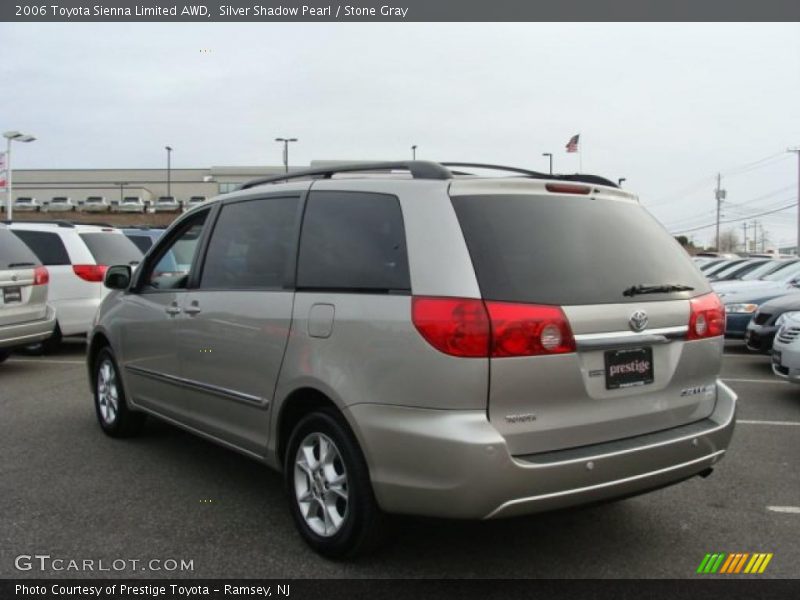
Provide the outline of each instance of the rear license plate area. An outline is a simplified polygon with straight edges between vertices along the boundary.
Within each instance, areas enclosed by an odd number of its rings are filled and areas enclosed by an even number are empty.
[[[3,300],[5,304],[13,303],[22,301],[21,287],[17,286],[12,287],[7,287],[3,288]]]
[[[654,382],[654,370],[652,354],[652,347],[638,347],[613,350],[606,351],[604,356],[605,360],[605,383],[608,390],[647,385]]]

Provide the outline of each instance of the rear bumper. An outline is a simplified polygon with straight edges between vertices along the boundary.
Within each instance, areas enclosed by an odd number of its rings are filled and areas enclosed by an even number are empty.
[[[48,305],[45,318],[37,320],[11,325],[0,326],[0,348],[7,348],[21,346],[39,342],[44,340],[51,336],[56,322],[56,317],[55,312],[52,307]]]
[[[91,328],[94,317],[101,301],[99,293],[97,297],[65,300],[57,300],[53,301],[58,315],[58,322],[61,333],[66,336],[86,334]]]
[[[377,500],[383,509],[390,512],[453,518],[483,519],[520,515],[584,504],[635,494],[674,483],[705,471],[722,458],[733,433],[736,396],[727,386],[718,381],[716,408],[707,419],[686,426],[612,442],[568,450],[516,457],[510,455],[503,438],[480,411],[445,411],[365,404],[350,407],[348,416],[366,455]]]

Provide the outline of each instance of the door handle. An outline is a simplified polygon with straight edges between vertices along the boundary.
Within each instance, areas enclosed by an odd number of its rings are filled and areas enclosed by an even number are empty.
[[[201,312],[201,309],[196,301],[193,301],[189,306],[184,309],[184,312],[189,315],[195,315]]]
[[[181,312],[181,308],[176,304],[178,303],[173,303],[165,309],[166,313],[170,315],[176,315],[180,313]]]

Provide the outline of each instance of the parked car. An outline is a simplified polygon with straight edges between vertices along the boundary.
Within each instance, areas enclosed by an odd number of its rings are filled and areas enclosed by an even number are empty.
[[[365,550],[380,531],[385,512],[476,519],[512,516],[630,495],[708,473],[725,452],[734,426],[735,394],[718,379],[723,349],[724,307],[683,249],[631,195],[604,178],[586,176],[459,177],[439,163],[416,162],[332,167],[259,180],[197,207],[176,219],[134,273],[128,265],[110,267],[104,281],[113,291],[103,301],[89,341],[88,368],[100,428],[110,436],[135,435],[149,413],[283,470],[291,513],[303,538],[317,551],[333,557]],[[384,171],[379,179],[365,172]]]
[[[711,258],[711,259],[698,266],[704,274],[711,269],[719,268],[724,264],[730,263],[730,259]]]
[[[748,349],[755,352],[766,353],[771,352],[775,335],[779,327],[784,323],[787,318],[800,315],[800,289],[797,292],[779,296],[760,304],[746,328],[745,337],[745,342]]]
[[[36,198],[30,197],[17,197],[14,202],[13,207],[13,211],[28,212],[37,212],[41,210],[41,206]]]
[[[139,226],[141,227],[125,228],[122,229],[123,233],[136,245],[144,255],[163,233],[165,229],[159,228],[152,228],[145,226]]]
[[[44,344],[47,351],[58,345],[62,336],[86,334],[89,330],[98,306],[106,291],[102,284],[103,276],[108,265],[138,263],[142,257],[141,251],[116,228],[74,224],[63,222],[14,222],[8,225],[9,229],[26,244],[47,268],[50,276],[49,301],[56,311],[57,321],[53,334]]]
[[[800,319],[798,313],[786,317],[777,332],[774,340],[772,352],[772,368],[775,375],[793,383],[800,383]]]
[[[56,319],[54,309],[47,305],[49,275],[47,270],[25,244],[0,223],[0,363],[6,360],[14,347],[39,342],[49,337],[54,330]]]
[[[110,204],[103,196],[88,196],[80,209],[84,212],[110,212]]]
[[[739,259],[729,260],[725,260],[703,271],[704,275],[710,280],[713,280],[719,273],[742,265],[748,262],[748,259],[743,259]]]
[[[145,213],[146,206],[142,198],[138,196],[125,196],[117,207],[117,212],[121,212]]]
[[[53,197],[46,207],[46,212],[71,212],[77,210],[76,204],[68,197],[59,196],[57,197]]]
[[[207,200],[206,196],[191,196],[185,206],[185,210],[189,210],[203,203]]]
[[[181,209],[181,204],[172,196],[162,196],[157,198],[153,206],[154,212],[179,212]]]
[[[717,271],[708,278],[712,281],[738,280],[744,275],[771,261],[764,259],[748,259],[743,262],[730,265],[723,269]]]

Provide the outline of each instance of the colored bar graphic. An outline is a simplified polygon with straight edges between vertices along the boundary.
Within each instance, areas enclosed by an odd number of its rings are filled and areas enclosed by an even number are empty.
[[[719,552],[717,553],[706,553],[696,571],[697,573],[708,574],[737,574],[741,573],[746,574],[762,574],[773,557],[773,553],[727,553]]]

